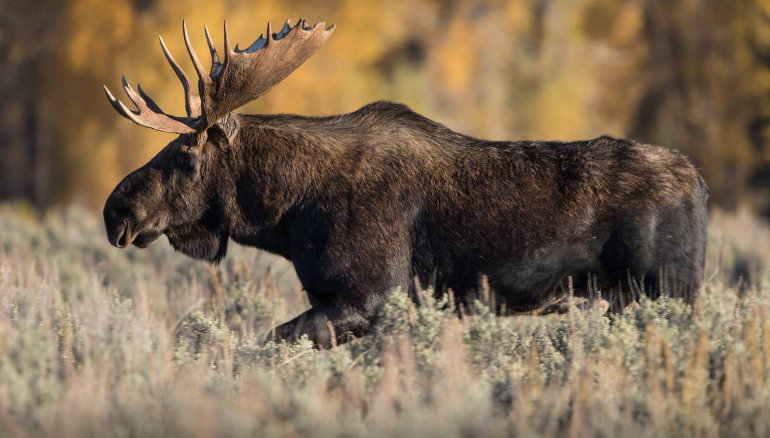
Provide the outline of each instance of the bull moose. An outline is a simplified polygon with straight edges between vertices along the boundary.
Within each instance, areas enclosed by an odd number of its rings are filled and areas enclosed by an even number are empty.
[[[118,113],[139,125],[179,135],[147,163],[124,178],[105,202],[104,217],[109,243],[121,249],[131,244],[144,249],[164,233],[175,249],[195,258],[216,263],[225,256],[229,240],[270,251],[291,261],[313,307],[272,331],[272,339],[293,340],[305,334],[319,346],[333,345],[335,336],[365,334],[390,292],[399,287],[414,294],[416,280],[440,292],[452,289],[459,304],[475,294],[482,275],[507,312],[529,312],[560,301],[568,294],[565,282],[570,277],[575,296],[600,291],[611,300],[623,296],[674,294],[693,304],[702,289],[706,240],[708,187],[688,159],[677,151],[604,136],[587,141],[487,141],[460,134],[397,103],[372,103],[348,114],[319,117],[239,114],[232,111],[264,94],[316,52],[335,29],[322,23],[310,27],[303,19],[292,27],[288,21],[279,33],[268,30],[246,49],[231,48],[225,22],[223,58],[205,31],[213,65],[207,74],[182,24],[185,44],[199,79],[196,88],[160,39],[163,52],[185,90],[186,116],[168,115],[140,88],[133,90],[123,77],[123,87],[138,111],[130,110],[104,87],[108,98]]]

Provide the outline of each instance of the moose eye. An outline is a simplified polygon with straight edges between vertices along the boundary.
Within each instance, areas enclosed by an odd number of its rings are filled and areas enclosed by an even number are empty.
[[[194,160],[193,155],[188,152],[181,151],[176,154],[176,162],[179,167],[185,170],[189,170],[193,168]]]

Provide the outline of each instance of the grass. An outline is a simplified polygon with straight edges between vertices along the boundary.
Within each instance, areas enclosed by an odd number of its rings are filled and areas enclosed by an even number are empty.
[[[426,293],[423,306],[415,307],[402,293],[394,293],[372,334],[329,351],[315,351],[307,341],[292,345],[261,344],[269,328],[294,316],[308,306],[289,263],[252,249],[233,247],[221,266],[212,267],[177,254],[162,240],[148,249],[119,251],[108,246],[99,217],[73,207],[38,221],[17,205],[0,208],[0,437],[21,435],[90,436],[666,436],[768,436],[770,432],[770,294],[764,269],[770,244],[767,226],[747,215],[712,215],[706,296],[700,313],[694,316],[681,301],[662,299],[613,318],[577,310],[562,316],[496,317],[481,302],[461,321]]]

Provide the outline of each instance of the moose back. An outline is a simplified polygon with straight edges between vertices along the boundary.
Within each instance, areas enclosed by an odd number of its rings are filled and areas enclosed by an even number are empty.
[[[571,278],[575,296],[600,292],[611,302],[628,303],[641,294],[679,296],[693,304],[702,289],[706,240],[708,188],[688,159],[677,151],[608,137],[572,142],[491,142],[463,135],[397,104],[377,101],[349,114],[320,117],[239,114],[232,111],[266,92],[317,51],[332,32],[323,22],[312,27],[303,20],[274,34],[270,29],[246,49],[231,48],[225,23],[224,50],[221,59],[206,29],[212,64],[206,73],[183,26],[184,39],[199,80],[193,84],[160,39],[163,51],[185,90],[186,116],[167,115],[140,88],[135,92],[123,78],[123,87],[138,111],[130,110],[105,88],[108,99],[120,114],[143,126],[179,135],[146,164],[124,178],[109,197],[103,212],[109,243],[121,249],[131,244],[144,248],[164,234],[175,249],[195,258],[216,262],[225,256],[229,240],[276,253],[292,261],[313,308],[274,329],[271,339],[292,340],[306,333],[318,346],[328,346],[348,335],[361,336],[373,324],[379,307],[396,287],[414,292],[415,279],[440,291],[453,290],[459,303],[469,299],[485,275],[500,307],[516,313],[550,307],[567,297],[566,278]]]

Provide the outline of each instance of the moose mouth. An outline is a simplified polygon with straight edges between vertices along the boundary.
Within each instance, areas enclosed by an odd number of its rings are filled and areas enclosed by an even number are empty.
[[[146,231],[137,235],[134,239],[132,243],[135,246],[139,248],[145,248],[149,246],[157,240],[162,234],[158,232],[152,231]]]

